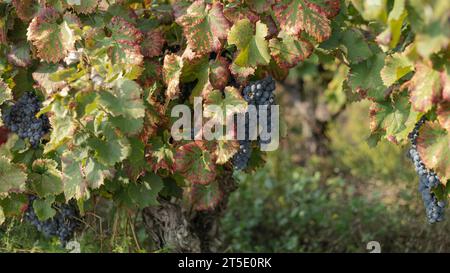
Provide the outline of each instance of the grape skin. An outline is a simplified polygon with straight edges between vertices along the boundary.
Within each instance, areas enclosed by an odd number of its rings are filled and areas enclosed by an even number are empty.
[[[41,115],[37,118],[36,115],[40,110],[41,106],[40,102],[34,93],[27,92],[9,109],[2,115],[3,122],[8,129],[18,135],[22,139],[28,139],[31,145],[35,147],[39,144],[41,139],[50,129],[50,125],[47,115]]]
[[[51,218],[44,221],[40,221],[37,216],[33,208],[33,203],[37,198],[36,196],[30,195],[29,198],[28,208],[25,212],[24,217],[25,220],[35,226],[38,231],[43,233],[46,237],[57,236],[60,241],[62,246],[65,246],[68,241],[73,237],[75,231],[80,225],[80,221],[78,220],[80,217],[77,207],[72,202],[65,204],[57,205],[55,204],[54,206],[57,212],[55,216]]]
[[[442,221],[444,217],[444,209],[447,203],[443,201],[439,201],[433,191],[433,189],[437,187],[441,183],[439,178],[433,170],[428,170],[425,165],[422,161],[419,154],[417,150],[417,138],[419,135],[419,130],[426,120],[423,116],[417,123],[414,128],[412,132],[408,135],[411,142],[411,148],[409,151],[409,155],[415,167],[415,169],[419,177],[419,185],[418,189],[421,194],[424,205],[426,211],[426,215],[429,223],[433,223]]]

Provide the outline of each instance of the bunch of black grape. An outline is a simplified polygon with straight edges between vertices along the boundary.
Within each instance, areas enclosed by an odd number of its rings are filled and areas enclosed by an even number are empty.
[[[34,93],[27,92],[9,109],[2,115],[3,121],[7,128],[11,131],[18,134],[19,137],[23,139],[28,139],[31,145],[35,148],[40,143],[40,139],[50,130],[50,125],[47,115],[41,115],[36,118],[36,114],[40,111],[41,103]]]
[[[242,95],[249,105],[255,105],[258,111],[258,116],[262,107],[267,108],[267,117],[265,126],[268,133],[271,133],[271,110],[270,106],[274,104],[275,98],[273,93],[276,87],[274,79],[270,76],[261,80],[251,83],[244,88],[242,92]],[[240,147],[239,150],[232,159],[234,167],[239,170],[245,169],[250,158],[252,149],[251,146],[251,142],[249,139],[249,117],[246,113],[245,120],[245,129],[246,131],[244,140],[239,140]],[[262,144],[268,144],[272,140],[259,138],[259,142]]]
[[[42,232],[46,237],[55,236],[59,238],[62,245],[65,246],[68,241],[73,237],[74,232],[80,225],[80,217],[79,212],[76,205],[72,202],[66,204],[56,205],[55,203],[54,207],[57,211],[54,217],[51,218],[44,221],[40,221],[37,216],[33,208],[33,202],[38,198],[30,194],[29,199],[28,207],[24,215],[24,219],[36,227],[38,231]]]
[[[423,163],[417,150],[417,138],[419,135],[419,129],[425,122],[427,118],[423,117],[417,122],[412,132],[408,135],[411,142],[411,148],[409,151],[409,155],[415,166],[415,169],[419,177],[419,192],[421,193],[424,204],[426,210],[426,214],[429,222],[432,223],[439,222],[443,220],[444,211],[445,205],[446,205],[444,201],[439,201],[433,191],[440,183],[439,177],[432,171],[427,169],[424,163]]]

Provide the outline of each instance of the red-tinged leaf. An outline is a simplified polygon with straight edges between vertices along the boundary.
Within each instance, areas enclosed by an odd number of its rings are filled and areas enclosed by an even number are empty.
[[[153,171],[156,172],[161,169],[167,170],[172,174],[174,170],[174,155],[175,151],[172,145],[168,143],[163,142],[160,138],[153,138],[150,142],[148,147],[146,150],[146,154],[145,156]]]
[[[245,1],[249,7],[257,13],[263,13],[267,11],[271,10],[272,5],[275,3],[275,0],[247,0]]]
[[[433,103],[437,102],[441,95],[441,86],[439,74],[440,73],[427,65],[422,63],[417,63],[415,69],[415,73],[409,82],[408,85],[410,93],[410,99],[412,104],[416,110],[422,112],[426,112],[432,108]]]
[[[252,23],[254,24],[258,21],[260,20],[260,15],[251,10],[244,8],[241,6],[230,6],[232,7],[228,7],[224,8],[224,16],[233,24],[243,19],[247,19],[248,20]]]
[[[216,166],[209,151],[205,150],[196,142],[191,142],[178,148],[175,157],[175,170],[179,172],[192,184],[199,184],[206,185],[210,183],[215,180],[216,174]]]
[[[331,34],[331,29],[330,22],[326,15],[325,9],[321,8],[317,5],[308,1],[298,0],[294,0],[287,4],[279,4],[274,7],[275,15],[279,23],[282,30],[291,35],[297,35],[302,31],[304,31],[312,37],[314,37],[317,42],[321,42],[329,38]]]
[[[165,55],[163,69],[163,74],[164,80],[167,86],[166,94],[168,99],[172,99],[178,95],[180,90],[179,87],[180,79],[183,66],[183,61],[181,57],[174,54],[168,54],[170,55]]]
[[[270,73],[276,80],[281,81],[285,80],[289,73],[289,69],[284,67],[280,67],[272,58],[269,64],[268,70]]]
[[[340,0],[308,0],[307,5],[312,9],[319,13],[323,14],[328,18],[332,18],[339,14],[340,8]]]
[[[246,81],[248,77],[254,74],[255,72],[255,68],[251,67],[243,67],[239,66],[234,63],[230,65],[230,71],[238,83],[242,83]]]
[[[446,102],[438,105],[436,113],[437,113],[437,118],[441,126],[441,127],[445,128],[449,133],[450,131],[450,102]]]
[[[450,133],[441,127],[438,122],[426,122],[421,128],[419,132],[419,136],[417,139],[417,148],[421,158],[425,164],[427,168],[434,170],[441,179],[441,182],[445,185],[448,179],[450,179]]]
[[[207,4],[201,0],[197,0],[188,8],[185,14],[177,19],[176,22],[181,25],[188,42],[188,46],[198,54],[202,55],[212,51],[218,51],[221,47],[221,39],[226,39],[230,26],[228,21],[223,14],[223,7],[221,3],[217,2],[211,4]]]
[[[181,17],[187,13],[187,11],[191,4],[191,2],[185,1],[177,1],[171,5],[173,10],[173,12],[175,19],[177,19]]]
[[[313,48],[312,44],[305,40],[299,39],[283,32],[279,34],[278,38],[272,38],[269,43],[269,47],[271,52],[272,57],[274,58],[279,66],[285,68],[291,68],[295,66],[300,62],[308,58],[312,53],[314,48]]]
[[[51,8],[46,8],[41,10],[37,16],[32,20],[28,28],[27,37],[37,49],[37,56],[45,61],[56,63],[65,58],[69,51],[73,51],[76,39],[77,39],[73,30],[72,27],[78,27],[77,19],[74,15],[68,14],[63,17],[61,21],[61,15],[55,10]]]
[[[165,40],[162,32],[158,29],[154,29],[145,33],[144,39],[141,45],[143,55],[147,57],[153,57],[158,56],[162,54],[162,50],[165,43]]]
[[[23,21],[27,22],[31,20],[38,11],[39,9],[39,4],[37,0],[13,0],[12,3],[16,10],[17,16]]]
[[[219,56],[216,60],[210,61],[210,68],[209,79],[212,86],[216,89],[222,90],[226,86],[228,82],[230,77],[229,64],[228,60],[224,57]]]
[[[219,181],[213,181],[207,185],[202,185],[196,184],[191,186],[187,191],[188,197],[189,195],[189,200],[195,210],[202,211],[214,209],[219,203],[223,197],[223,193],[220,188]]]

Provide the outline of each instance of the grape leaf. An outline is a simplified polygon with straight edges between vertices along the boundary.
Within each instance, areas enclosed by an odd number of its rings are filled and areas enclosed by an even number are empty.
[[[174,167],[174,157],[175,151],[173,147],[169,144],[164,142],[159,138],[153,138],[150,142],[150,146],[147,150],[148,155],[147,156],[147,161],[151,166],[154,172],[156,172],[160,169],[165,169],[173,173]]]
[[[167,86],[166,94],[169,100],[177,96],[180,90],[179,87],[180,80],[183,64],[182,58],[174,54],[165,55],[164,61],[163,72],[164,80]]]
[[[395,54],[387,56],[385,60],[385,65],[381,71],[381,77],[383,81],[386,86],[390,86],[396,82],[414,69],[413,64],[406,56],[400,53],[395,53]]]
[[[216,179],[207,185],[195,184],[188,189],[186,193],[189,197],[190,204],[194,207],[194,209],[200,211],[214,209],[219,203],[223,199],[223,194],[220,188],[219,183]]]
[[[7,57],[9,62],[15,65],[16,66],[22,67],[26,67],[30,65],[31,64],[31,60],[30,49],[28,44],[24,42],[25,43],[21,43],[13,45],[10,52],[9,52]]]
[[[227,59],[223,57],[219,56],[216,60],[210,61],[209,67],[210,71],[209,76],[209,80],[213,88],[221,90],[227,85],[230,78],[229,63]]]
[[[113,176],[113,170],[110,169],[93,158],[88,158],[86,162],[86,166],[83,169],[85,176],[85,180],[91,189],[95,189],[100,187],[100,186],[104,184],[105,180],[108,178],[112,178]]]
[[[27,22],[31,20],[37,12],[39,9],[39,5],[37,0],[13,0],[12,3],[16,10],[16,12],[19,18],[23,21]]]
[[[182,26],[185,35],[187,39],[188,46],[195,51],[198,55],[203,55],[211,51],[218,51],[221,46],[221,39],[226,39],[230,25],[223,13],[223,7],[221,3],[215,2],[212,4],[206,4],[203,0],[198,0],[193,2],[191,6],[187,9],[185,14],[175,20],[176,22]]]
[[[63,81],[56,82],[51,80],[50,77],[52,74],[63,69],[64,68],[55,64],[48,64],[42,63],[32,74],[33,78],[42,91],[48,96],[56,92],[61,90],[68,85]]]
[[[79,0],[75,1],[72,1],[74,3],[69,3],[70,1],[68,1],[69,5],[76,13],[88,14],[94,12],[96,9],[100,0]]]
[[[443,89],[442,91],[442,95],[443,99],[450,102],[450,72],[449,68],[448,68],[443,71],[442,71],[440,75],[441,77],[441,84]]]
[[[132,201],[138,208],[142,208],[150,206],[158,205],[160,203],[157,201],[158,193],[163,189],[163,183],[161,178],[155,174],[149,173],[143,178],[141,183],[130,183],[127,188],[128,195]]]
[[[58,164],[54,160],[48,159],[38,159],[33,162],[32,168],[33,172],[30,175],[30,179],[32,182],[32,187],[35,192],[41,197],[46,197],[50,195],[55,195],[59,194],[63,192],[62,176],[61,172],[57,168]]]
[[[79,199],[85,196],[87,190],[87,186],[84,180],[82,166],[77,160],[74,154],[70,151],[65,151],[61,156],[63,180],[64,193],[67,201],[73,198]]]
[[[28,28],[27,37],[37,49],[37,56],[46,61],[56,63],[65,58],[69,51],[74,50],[74,46],[77,39],[73,29],[77,25],[73,15],[66,15],[61,19],[60,15],[54,8],[46,8],[41,10],[37,16],[32,20]]]
[[[88,139],[88,143],[91,148],[95,151],[95,157],[99,162],[108,166],[114,166],[114,164],[118,163],[124,160],[128,156],[130,152],[130,148],[129,143],[127,139],[118,135],[114,137],[109,137],[105,140],[97,138],[92,138]]]
[[[142,98],[141,97],[143,92],[140,86],[134,81],[122,78],[115,81],[115,85],[112,90],[112,92],[105,91],[99,93],[100,96],[99,101],[102,106],[106,108],[109,113],[114,116],[122,116],[126,118],[133,119],[142,119],[145,115],[145,110]]]
[[[28,198],[25,194],[19,193],[10,193],[7,198],[0,199],[0,207],[2,207],[4,215],[7,217],[14,216],[20,216],[27,207],[28,205]]]
[[[176,152],[174,161],[175,163],[175,170],[181,173],[190,183],[195,184],[203,184],[205,185],[210,183],[215,180],[216,174],[216,167],[209,152],[210,151],[203,150],[201,146],[196,142],[191,142],[178,148]]]
[[[269,42],[269,46],[271,54],[276,61],[279,66],[283,68],[291,68],[297,65],[301,61],[305,60],[312,54],[313,50],[312,44],[307,41],[302,39],[298,39],[284,32],[280,32],[277,38],[272,38]]]
[[[6,194],[11,191],[16,192],[21,191],[25,189],[25,183],[27,179],[27,176],[18,165],[11,163],[10,160],[5,157],[0,157],[0,194]]]
[[[228,43],[236,45],[238,53],[233,63],[241,67],[255,67],[258,65],[265,65],[269,64],[270,58],[267,41],[265,39],[268,33],[268,30],[266,25],[260,21],[256,22],[256,26],[254,29],[251,22],[247,19],[243,19],[234,24],[228,35]]]
[[[357,29],[352,28],[344,31],[339,38],[341,46],[340,47],[344,52],[350,63],[355,64],[370,58],[373,54],[361,31]]]
[[[203,115],[210,118],[215,121],[221,124],[225,124],[225,121],[233,117],[237,113],[244,113],[247,107],[247,102],[243,98],[239,91],[233,87],[227,86],[224,91],[224,98],[221,91],[215,90],[210,93],[205,101],[204,113]],[[217,106],[222,110],[221,114],[217,116],[215,112],[208,109],[208,105],[212,105]]]
[[[143,41],[141,45],[143,55],[147,57],[153,57],[158,56],[162,54],[162,50],[165,43],[165,40],[162,31],[157,29],[153,29],[147,32],[146,31]]]
[[[44,148],[44,153],[48,153],[56,149],[67,142],[72,139],[74,133],[77,127],[74,123],[72,116],[72,112],[66,108],[61,100],[55,100],[50,106],[52,110],[49,110],[55,114],[49,116],[49,118],[52,129],[49,141]]]
[[[407,16],[407,12],[405,8],[405,0],[395,0],[393,7],[389,14],[387,21],[388,25],[388,28],[380,34],[377,38],[377,42],[382,45],[388,46],[390,48],[394,48],[398,44],[401,34],[401,30],[404,20]]]
[[[372,104],[370,111],[370,126],[372,132],[376,132],[381,129],[386,132],[386,137],[394,142],[407,140],[408,135],[413,129],[417,120],[419,113],[413,110],[409,102],[406,92],[402,92],[393,96],[393,98],[389,100]]]
[[[445,128],[449,133],[450,131],[450,102],[447,102],[439,104],[436,112],[437,114],[437,118],[442,128]]]
[[[0,225],[2,225],[4,223],[5,219],[5,215],[2,207],[0,205]]]
[[[385,56],[384,53],[379,53],[375,55],[362,62],[352,65],[349,74],[349,86],[363,97],[368,97],[377,100],[383,100],[384,98],[386,88],[381,78],[380,73],[381,70],[384,66],[384,60]]]
[[[427,167],[427,168],[432,169],[441,177],[441,182],[445,185],[448,179],[450,179],[450,165],[448,164],[450,161],[450,133],[441,127],[438,122],[428,122],[421,126],[417,140],[417,148],[421,158]]]
[[[415,74],[408,83],[410,94],[410,99],[413,106],[416,110],[422,112],[426,112],[432,108],[434,102],[438,100],[441,95],[441,86],[439,73],[432,68],[425,64],[421,63],[417,63],[415,67]]]
[[[324,10],[316,3],[300,0],[293,0],[287,4],[283,3],[279,4],[274,7],[275,15],[280,25],[280,28],[290,35],[297,35],[302,31],[304,31],[312,37],[314,37],[317,42],[321,42],[327,40],[331,34],[330,20],[326,16],[325,12],[320,12]]]
[[[2,78],[0,78],[0,105],[4,103],[4,102],[8,100],[12,100],[13,99],[12,94],[12,92],[8,85],[4,82]]]
[[[239,142],[235,140],[217,140],[216,150],[215,148],[214,154],[217,159],[216,158],[216,163],[220,165],[224,164],[230,160],[239,149]]]
[[[33,201],[33,208],[36,214],[36,215],[40,221],[44,221],[51,218],[56,215],[56,210],[52,208],[52,205],[55,200],[53,196],[48,198],[42,199],[37,199]]]

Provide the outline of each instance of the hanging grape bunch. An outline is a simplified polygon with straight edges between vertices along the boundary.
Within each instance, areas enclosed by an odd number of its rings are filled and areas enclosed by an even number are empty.
[[[73,236],[75,231],[80,225],[80,216],[76,205],[71,202],[66,204],[54,205],[54,207],[57,211],[54,217],[51,218],[44,221],[40,221],[35,212],[33,208],[33,202],[38,199],[36,196],[30,195],[29,198],[28,208],[25,212],[24,217],[25,220],[35,226],[38,231],[43,233],[46,237],[57,236],[64,247]]]
[[[420,127],[424,124],[426,120],[425,116],[418,121],[413,130],[409,135],[409,138],[411,142],[411,148],[409,151],[409,155],[413,162],[417,173],[419,177],[419,191],[422,197],[426,211],[426,215],[430,223],[439,222],[443,220],[444,213],[445,203],[444,201],[439,201],[433,191],[433,189],[436,189],[439,185],[441,183],[439,178],[436,173],[431,170],[427,169],[424,163],[423,163],[417,150],[417,139],[419,135],[419,131]]]
[[[17,134],[22,139],[28,139],[31,145],[35,147],[39,144],[41,139],[50,129],[50,125],[47,115],[41,115],[37,118],[36,115],[41,109],[41,104],[35,93],[27,92],[9,109],[2,115],[4,123],[9,130]]]
[[[271,122],[271,110],[270,106],[275,102],[275,96],[273,93],[276,87],[274,79],[270,76],[260,80],[249,84],[243,89],[242,94],[245,100],[250,105],[255,105],[258,112],[258,121],[259,119],[259,110],[263,107],[267,107],[267,118],[264,125],[270,134],[272,125]],[[233,164],[236,169],[241,170],[246,168],[251,155],[252,147],[249,138],[249,116],[247,112],[245,119],[245,140],[239,140],[240,148],[233,158]],[[270,143],[270,139],[264,140],[259,137],[258,141],[262,144],[266,144]]]

